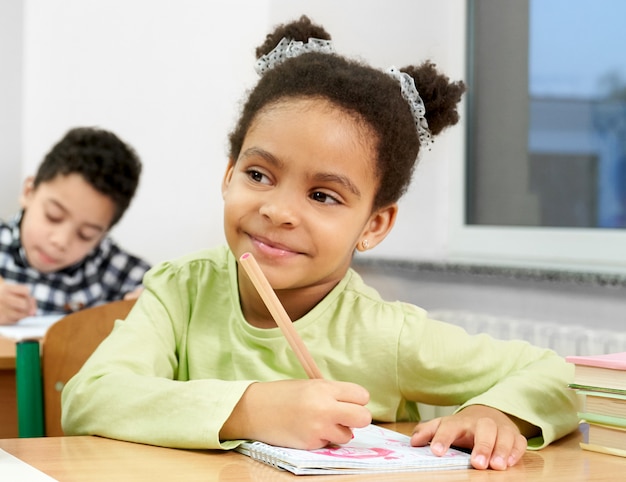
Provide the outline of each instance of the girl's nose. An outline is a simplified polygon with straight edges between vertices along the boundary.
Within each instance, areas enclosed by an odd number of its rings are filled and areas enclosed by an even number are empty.
[[[266,218],[275,225],[288,225],[293,226],[297,225],[299,221],[298,208],[292,196],[278,193],[275,192],[264,200],[259,210],[260,214]]]

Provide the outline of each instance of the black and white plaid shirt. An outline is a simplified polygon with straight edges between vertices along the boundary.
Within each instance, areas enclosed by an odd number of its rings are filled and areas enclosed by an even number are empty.
[[[110,237],[104,238],[100,244],[80,262],[63,270],[51,273],[42,273],[29,266],[20,240],[20,223],[23,212],[19,212],[7,224],[0,219],[0,275],[7,282],[13,282],[28,285],[31,289],[31,294],[37,301],[37,315],[62,314],[110,301],[121,299],[124,295],[141,285],[144,274],[150,267],[146,262],[121,250]]]

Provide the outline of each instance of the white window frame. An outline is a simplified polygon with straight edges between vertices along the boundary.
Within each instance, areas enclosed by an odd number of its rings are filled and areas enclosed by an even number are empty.
[[[617,274],[626,275],[626,229],[606,229],[526,227],[516,227],[469,225],[465,223],[467,184],[467,148],[466,152],[452,158],[450,162],[459,163],[450,169],[450,204],[447,257],[449,262],[544,269],[569,270]],[[465,146],[467,147],[469,133],[466,128]],[[471,15],[471,5],[468,4],[467,16]],[[472,60],[468,54],[468,63]]]

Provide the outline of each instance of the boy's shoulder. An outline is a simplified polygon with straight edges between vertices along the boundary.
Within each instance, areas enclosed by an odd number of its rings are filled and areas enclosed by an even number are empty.
[[[110,266],[112,271],[118,271],[141,270],[144,272],[150,269],[151,265],[144,259],[125,250],[110,237],[106,236],[100,242],[94,250],[72,267],[68,268],[71,273],[77,269],[90,272]]]
[[[12,231],[16,228],[15,227],[19,225],[19,222],[21,218],[21,214],[19,213],[15,215],[6,219],[0,218],[0,230],[5,231]]]
[[[19,216],[15,216],[6,220],[0,218],[0,248],[3,252],[7,250],[11,247],[19,246],[20,242],[18,223],[19,221]]]
[[[6,241],[5,239],[7,235],[10,235],[11,231],[9,224],[4,220],[0,217],[0,242],[5,243]]]

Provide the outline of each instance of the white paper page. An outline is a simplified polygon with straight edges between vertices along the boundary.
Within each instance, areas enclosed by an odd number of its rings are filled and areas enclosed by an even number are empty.
[[[34,482],[55,482],[56,480],[14,456],[1,449],[0,450],[0,480],[5,481]]]
[[[446,469],[444,470],[471,468],[470,455],[465,452],[450,448],[444,456],[439,457],[434,455],[428,446],[411,447],[409,436],[372,424],[366,427],[353,429],[354,438],[345,444],[338,446],[330,446],[319,449],[305,450],[273,446],[259,442],[246,442],[239,446],[236,450],[257,460],[292,472],[297,475],[314,474],[349,474],[393,472]]]
[[[48,315],[23,318],[16,323],[11,325],[0,325],[0,336],[16,340],[31,339],[39,339],[43,337],[50,326],[65,315],[54,314],[56,315]]]

